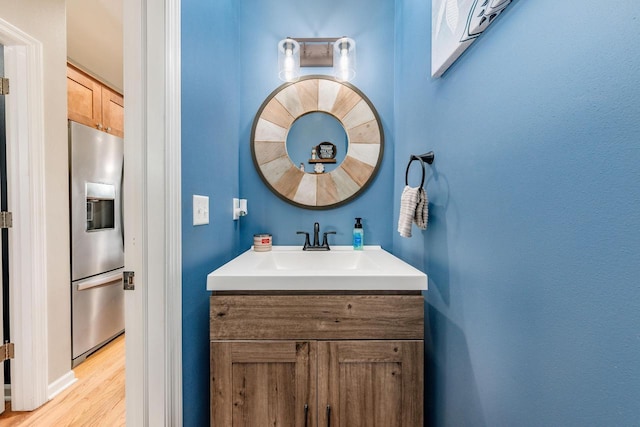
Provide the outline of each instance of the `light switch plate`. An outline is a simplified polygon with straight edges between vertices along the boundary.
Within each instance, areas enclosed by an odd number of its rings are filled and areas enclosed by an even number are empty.
[[[209,196],[193,195],[193,225],[202,225],[209,224]]]

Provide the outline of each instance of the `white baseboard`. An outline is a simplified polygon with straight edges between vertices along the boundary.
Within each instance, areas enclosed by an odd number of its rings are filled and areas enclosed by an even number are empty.
[[[77,380],[72,369],[70,371],[52,383],[48,385],[47,395],[49,400],[53,399],[57,395],[76,382]]]
[[[73,371],[69,371],[68,373],[59,378],[59,379],[48,385],[48,400],[50,400],[77,381]],[[11,401],[11,384],[4,384],[4,399],[6,403]]]

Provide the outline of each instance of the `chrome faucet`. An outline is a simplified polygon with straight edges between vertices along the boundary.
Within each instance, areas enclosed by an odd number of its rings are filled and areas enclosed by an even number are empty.
[[[310,244],[309,232],[297,231],[297,234],[305,234],[305,242],[302,250],[319,251],[326,251],[330,250],[327,237],[328,234],[336,234],[336,232],[334,231],[323,232],[323,240],[321,245],[319,242],[319,229],[320,231],[319,223],[315,221],[314,225],[313,244]]]

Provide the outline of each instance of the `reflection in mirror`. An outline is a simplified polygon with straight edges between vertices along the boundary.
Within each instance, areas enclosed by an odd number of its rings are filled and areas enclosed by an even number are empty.
[[[306,173],[314,173],[314,163],[309,161],[312,160],[312,150],[323,142],[330,142],[336,146],[335,153],[335,162],[331,161],[324,163],[324,168],[325,172],[330,172],[342,163],[347,151],[348,143],[348,138],[345,130],[341,123],[333,116],[327,113],[316,111],[304,115],[295,120],[288,133],[286,139],[286,146],[287,152],[292,162],[296,165],[303,164]],[[320,158],[320,153],[316,153],[316,157]]]

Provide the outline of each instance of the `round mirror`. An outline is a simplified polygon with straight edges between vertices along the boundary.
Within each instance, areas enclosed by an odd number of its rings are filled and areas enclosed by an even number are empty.
[[[324,112],[312,112],[302,116],[295,120],[290,128],[286,138],[286,148],[289,157],[294,164],[301,165],[300,169],[306,172],[313,172],[316,164],[322,164],[325,172],[330,172],[342,163],[347,151],[348,141],[346,131],[340,122],[333,116]]]
[[[382,161],[384,142],[382,127],[378,115],[370,101],[355,86],[324,76],[305,76],[297,82],[284,84],[271,93],[263,103],[254,120],[251,136],[252,155],[257,171],[270,190],[285,201],[300,207],[312,209],[326,209],[343,205],[361,194],[374,177]]]

